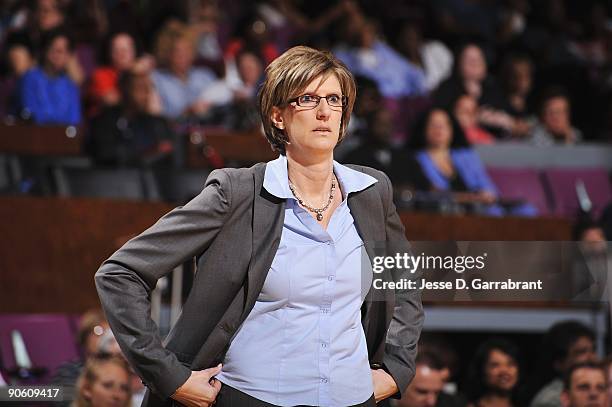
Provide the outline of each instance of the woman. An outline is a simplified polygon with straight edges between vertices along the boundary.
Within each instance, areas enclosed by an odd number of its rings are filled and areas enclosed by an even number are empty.
[[[518,395],[517,389],[520,377],[518,348],[511,343],[502,339],[492,339],[482,344],[478,349],[470,367],[468,378],[468,392],[471,402],[468,407],[508,407],[525,405],[517,401]]]
[[[79,89],[73,80],[67,75],[67,71],[73,48],[71,40],[66,33],[58,30],[45,33],[41,43],[41,66],[32,68],[25,73],[18,86],[17,95],[17,109],[22,119],[31,120],[40,125],[75,125],[81,122],[81,111]]]
[[[437,105],[448,107],[462,94],[470,95],[477,101],[479,108],[479,122],[497,134],[502,135],[512,132],[515,126],[515,121],[507,112],[509,108],[501,88],[495,78],[489,74],[487,62],[483,49],[477,43],[467,43],[460,47],[455,58],[456,66],[453,75],[442,83],[434,93],[434,100]]]
[[[372,274],[370,261],[361,262],[362,254],[373,258],[375,248],[391,254],[409,251],[403,227],[393,204],[389,179],[381,172],[363,167],[348,168],[333,161],[333,149],[344,136],[355,98],[355,84],[349,70],[329,53],[299,46],[289,50],[270,64],[259,97],[260,112],[266,135],[273,148],[282,155],[276,160],[246,169],[219,169],[210,175],[201,194],[182,208],[177,208],[111,256],[98,270],[95,282],[115,336],[125,354],[151,391],[144,405],[168,405],[173,399],[187,406],[203,405],[230,406],[291,406],[295,405],[374,406],[374,400],[401,395],[413,375],[415,351],[422,322],[421,294],[413,289],[395,292],[370,290]],[[150,304],[148,298],[158,279],[195,255],[199,260],[193,288],[181,316],[163,347],[149,314]]]
[[[88,94],[91,107],[90,116],[100,111],[103,107],[117,105],[122,101],[118,84],[120,75],[131,70],[135,70],[142,73],[150,71],[153,66],[153,62],[150,57],[146,56],[138,57],[135,38],[128,32],[119,31],[114,33],[109,37],[106,49],[108,64],[104,66],[96,68],[93,72],[88,89]]]
[[[114,356],[99,355],[89,357],[77,383],[78,394],[73,407],[103,407],[107,406],[126,407],[130,406],[131,400],[130,374],[128,365],[122,357],[118,356]]]
[[[456,202],[468,205],[475,211],[491,216],[503,216],[507,211],[498,204],[498,195],[496,187],[489,177],[484,166],[477,153],[467,145],[462,129],[456,121],[444,110],[435,108],[426,112],[416,124],[414,134],[409,145],[416,153],[415,157],[430,185],[421,186],[422,190],[445,191],[451,191]],[[535,208],[528,204],[520,204],[507,210],[510,214],[522,216],[533,216],[536,212]]]

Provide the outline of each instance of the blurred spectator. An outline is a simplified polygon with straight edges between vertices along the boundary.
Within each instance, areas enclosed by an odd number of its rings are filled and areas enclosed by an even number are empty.
[[[379,109],[382,104],[382,96],[377,86],[376,82],[363,76],[356,76],[355,80],[357,87],[357,94],[360,96],[356,98],[355,103],[349,124],[348,130],[350,134],[354,134],[358,137],[365,133],[367,127],[366,118]]]
[[[442,35],[449,39],[470,37],[475,38],[491,39],[495,38],[498,8],[499,2],[492,2],[484,0],[434,0],[432,3]]]
[[[506,113],[507,107],[502,91],[496,80],[488,72],[487,62],[481,47],[475,43],[467,43],[459,48],[455,60],[455,67],[452,77],[441,83],[434,93],[434,100],[438,106],[450,107],[455,100],[462,94],[470,95],[477,101],[480,108],[479,119],[482,125],[494,129],[498,132],[507,133],[511,132],[515,121]]]
[[[21,33],[12,33],[7,36],[3,51],[3,58],[7,66],[3,67],[6,72],[6,76],[0,79],[0,117],[3,117],[7,112],[16,117],[19,113],[15,110],[17,105],[17,96],[16,92],[19,82],[25,73],[34,66],[35,62],[32,53],[32,46],[28,36]]]
[[[196,38],[196,59],[205,63],[212,64],[223,63],[223,53],[219,35],[219,27],[220,11],[216,0],[196,0],[193,11],[190,14],[191,19],[190,26],[193,31]]]
[[[609,19],[605,4],[598,2],[592,2],[586,11],[583,25],[584,29],[583,38],[577,41],[573,41],[570,50],[579,58],[593,70],[595,70],[601,66],[606,62],[606,38],[608,29]]]
[[[461,96],[455,101],[453,109],[453,114],[463,130],[465,134],[466,138],[470,145],[483,144],[491,144],[495,142],[495,138],[487,131],[480,126],[478,120],[478,106],[477,102],[473,96],[465,94]]]
[[[607,242],[602,227],[597,223],[588,218],[584,218],[575,224],[573,230],[573,240],[579,242],[577,247],[578,251],[572,267],[571,287],[572,289],[571,298],[575,301],[585,301],[595,303],[609,300],[608,278],[609,270],[608,260],[609,256],[607,249]]]
[[[123,357],[122,352],[116,339],[111,330],[109,328],[102,336],[99,341],[97,355]],[[142,403],[146,389],[142,381],[135,373],[130,366],[128,366],[130,371],[130,384],[132,396],[132,401],[131,406],[140,406]]]
[[[573,321],[565,321],[553,325],[544,336],[541,348],[539,363],[536,365],[531,382],[537,392],[531,402],[530,407],[562,407],[560,399],[563,388],[563,382],[562,378],[569,370],[572,365],[596,360],[594,345],[595,335],[591,329],[579,322]]]
[[[604,364],[606,370],[607,380],[607,386],[608,400],[612,400],[612,355],[607,355],[609,356],[605,359]]]
[[[117,105],[120,101],[120,93],[118,87],[118,78],[124,72],[133,69],[143,72],[148,72],[152,70],[154,62],[150,57],[146,56],[139,58],[135,39],[129,32],[114,32],[108,40],[108,45],[105,50],[106,54],[106,58],[104,66],[95,69],[92,75],[88,89],[88,95],[89,101],[92,105],[89,114],[98,113],[102,107]]]
[[[408,145],[416,152],[416,159],[429,182],[429,186],[422,186],[421,190],[444,191],[452,192],[456,202],[467,205],[477,212],[481,212],[491,216],[501,216],[507,211],[498,204],[497,189],[489,177],[477,153],[468,146],[460,126],[445,110],[434,108],[425,113],[416,124],[414,133]],[[535,209],[526,204],[508,209],[509,213],[526,216],[531,216],[535,215]]]
[[[128,365],[122,357],[111,355],[101,355],[89,357],[77,384],[77,397],[73,407],[99,407],[108,406],[127,407],[131,405],[130,371]]]
[[[229,129],[236,130],[251,130],[260,126],[261,122],[257,107],[256,94],[264,74],[264,64],[260,56],[255,51],[244,49],[237,54],[236,59],[228,60],[225,78],[215,81],[201,93],[199,100],[209,104],[212,108],[203,123],[212,126],[219,124]]]
[[[210,107],[210,103],[199,99],[202,92],[215,80],[215,76],[210,69],[194,67],[195,40],[192,34],[184,25],[174,22],[169,22],[158,36],[157,49],[158,61],[161,67],[155,70],[152,77],[158,94],[161,100],[162,114],[167,117],[175,119],[184,116],[200,116],[206,113]]]
[[[569,370],[564,381],[563,391],[561,394],[561,405],[564,407],[609,407],[608,400],[608,380],[607,373],[604,366],[591,362],[585,362],[572,366]]]
[[[372,21],[367,19],[359,13],[355,13],[351,17],[346,19],[344,30],[345,41],[333,49],[333,53],[356,75],[364,76],[376,82],[380,91],[384,97],[397,98],[407,96],[421,95],[427,92],[424,71],[410,62],[386,43],[378,36],[376,24]]]
[[[272,0],[259,3],[256,10],[269,27],[278,48],[282,50],[291,46],[290,42],[307,44],[319,49],[330,49],[337,33],[335,32],[337,23],[348,13],[352,13],[358,6],[356,0],[343,0],[336,2],[314,1],[304,2],[294,2],[282,0]]]
[[[2,44],[4,39],[9,32],[22,30],[26,24],[30,9],[28,4],[22,0],[8,0],[0,2],[0,44]]]
[[[72,41],[64,31],[50,31],[45,34],[41,43],[42,63],[41,67],[35,67],[26,72],[19,85],[17,92],[18,97],[17,104],[17,110],[21,118],[28,120],[32,120],[37,124],[45,124],[72,125],[79,124],[81,119],[81,111],[79,90],[77,86],[68,76],[66,72],[72,50]]]
[[[577,58],[571,51],[570,43],[580,30],[580,26],[573,21],[568,17],[565,1],[561,0],[540,0],[532,10],[533,12],[523,38],[522,42],[528,49],[530,54],[537,58],[538,65],[545,69],[555,66],[570,65],[577,62]]]
[[[90,128],[90,133],[87,143],[87,151],[98,164],[109,165],[136,165],[155,162],[166,157],[173,149],[172,142],[172,132],[166,120],[149,112],[149,107],[152,90],[152,83],[148,74],[134,71],[128,71],[123,73],[119,81],[119,88],[122,102],[118,105],[106,108],[100,115],[93,119]]]
[[[262,78],[264,71],[264,66],[263,61],[257,53],[248,49],[244,49],[239,52],[235,58],[227,62],[226,75],[224,79],[216,81],[205,89],[200,96],[201,100],[208,102],[212,105],[227,105],[242,101],[249,101],[253,102],[257,92],[257,88]]]
[[[423,185],[427,181],[413,157],[392,147],[391,140],[393,133],[393,126],[391,113],[387,110],[379,109],[369,114],[366,119],[367,125],[362,131],[361,144],[347,153],[343,158],[343,162],[363,165],[378,169],[386,173],[396,186],[409,187],[415,187],[415,185]]]
[[[597,223],[593,221],[589,220],[584,220],[579,222],[574,226],[572,234],[574,242],[575,241],[590,243],[605,242],[606,240],[602,227]]]
[[[555,144],[563,144],[570,145],[578,143],[582,140],[582,133],[571,124],[571,107],[569,98],[563,89],[558,87],[551,87],[545,91],[541,98],[538,111],[539,117],[539,121],[533,128],[528,139],[529,142],[537,146],[549,146]]]
[[[467,384],[469,397],[471,402],[470,407],[488,407],[515,406],[519,407],[523,405],[519,393],[519,382],[522,378],[519,365],[520,359],[518,348],[513,344],[503,339],[492,339],[479,346],[470,366]]]
[[[36,0],[31,3],[31,8],[26,18],[26,22],[23,27],[23,32],[29,36],[32,42],[35,53],[40,54],[44,52],[45,43],[49,33],[60,30],[66,32],[71,38],[71,46],[74,47],[74,39],[69,32],[70,26],[69,21],[66,16],[66,4],[57,0]],[[71,53],[64,69],[70,78],[79,86],[85,81],[85,73],[76,55]],[[42,65],[44,57],[41,57],[39,61]]]
[[[246,16],[242,21],[238,21],[236,26],[239,27],[235,36],[228,43],[224,54],[226,60],[235,58],[241,50],[246,48],[254,50],[264,58],[266,66],[279,55],[279,51],[270,37],[269,28],[263,19],[259,17],[255,12],[245,14]]]
[[[51,380],[51,384],[55,385],[62,386],[66,389],[67,393],[74,388],[76,382],[82,370],[85,360],[97,353],[100,339],[105,333],[109,331],[109,326],[101,310],[95,309],[86,312],[81,316],[79,326],[77,338],[77,344],[81,352],[82,357],[76,360],[68,361],[57,368]],[[61,405],[67,405],[67,402]]]
[[[38,0],[35,2],[34,17],[33,22],[37,28],[43,32],[51,30],[60,27],[64,22],[65,18],[64,11],[60,9],[60,3],[56,0]]]
[[[502,82],[507,105],[507,112],[515,119],[514,124],[511,130],[514,137],[522,137],[527,135],[531,127],[528,120],[531,115],[530,101],[529,99],[533,85],[534,68],[530,58],[524,55],[515,54],[508,57],[504,60],[501,70]]]
[[[437,88],[440,83],[451,75],[453,64],[453,56],[451,52],[442,42],[435,40],[424,40],[421,28],[417,23],[408,21],[404,23],[398,35],[397,44],[398,51],[408,59],[413,65],[422,69],[425,75],[425,86],[428,91],[432,91]]]
[[[399,401],[390,400],[388,404],[393,407],[456,407],[465,406],[464,402],[453,397],[445,393],[443,389],[448,379],[449,371],[434,353],[426,352],[418,352],[416,359],[416,367],[415,376]]]
[[[109,23],[106,11],[105,0],[83,0],[77,1],[71,0],[66,8],[66,15],[69,20],[72,34],[77,44],[82,43],[95,44],[102,40],[107,34],[109,27]]]
[[[531,6],[529,0],[505,0],[499,11],[499,21],[497,33],[497,41],[499,45],[503,46],[517,41],[520,36],[524,33],[528,22],[528,17],[531,10]]]

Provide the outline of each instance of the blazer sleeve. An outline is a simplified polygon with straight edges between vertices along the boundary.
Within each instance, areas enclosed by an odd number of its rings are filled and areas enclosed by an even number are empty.
[[[414,377],[417,346],[423,324],[424,316],[420,290],[414,289],[396,289],[394,310],[391,322],[386,335],[385,353],[383,359],[383,365],[396,382],[399,392],[391,398],[400,398]],[[391,183],[388,177],[384,174],[385,192],[384,200],[386,215],[386,234],[387,254],[392,255],[399,253],[410,253],[411,249],[405,235],[405,230],[393,201],[393,193]],[[394,278],[397,282],[401,278],[412,279],[419,279],[420,273],[411,274],[408,269],[397,269]]]
[[[231,210],[231,182],[229,176],[221,169],[211,173],[202,192],[183,207],[178,207],[161,218],[151,227],[128,242],[103,263],[95,275],[95,282],[102,306],[112,330],[124,354],[145,385],[157,394],[165,398],[171,396],[190,376],[191,370],[180,363],[175,355],[164,347],[156,325],[150,316],[150,294],[158,279],[168,274],[177,266],[207,249],[218,233]]]

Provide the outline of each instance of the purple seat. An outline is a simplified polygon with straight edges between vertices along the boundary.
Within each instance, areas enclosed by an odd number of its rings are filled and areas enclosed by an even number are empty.
[[[542,182],[539,172],[535,169],[499,168],[491,168],[487,167],[487,172],[498,189],[501,198],[511,200],[523,200],[537,208],[539,215],[546,215],[550,213],[547,197]]]
[[[582,169],[549,169],[544,171],[544,175],[550,189],[554,205],[554,213],[561,216],[574,217],[578,212],[580,207],[578,199],[577,186],[581,180],[583,182],[587,193],[592,203],[592,213],[594,217],[599,217],[604,207],[612,201],[612,190],[609,175],[606,169],[602,168],[586,168]]]
[[[60,364],[78,357],[78,352],[73,325],[69,317],[61,314],[0,314],[0,354],[4,370],[9,371],[16,367],[15,358],[11,337],[13,330],[20,331],[33,367],[38,368],[44,368],[48,371],[40,378],[39,382],[44,383],[48,381],[55,370]]]

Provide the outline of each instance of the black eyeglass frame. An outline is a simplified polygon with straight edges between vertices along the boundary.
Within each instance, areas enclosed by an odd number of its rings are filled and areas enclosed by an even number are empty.
[[[286,103],[296,103],[297,106],[309,108],[313,109],[319,106],[321,99],[325,99],[330,107],[331,108],[341,108],[343,111],[347,106],[348,102],[348,98],[344,95],[332,94],[326,96],[322,96],[310,94],[304,94],[291,99]],[[313,98],[317,101],[316,105],[312,106],[307,106],[301,105],[299,99],[305,96],[308,96]],[[340,96],[341,106],[333,105],[329,103],[329,98],[334,96]]]

